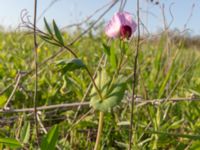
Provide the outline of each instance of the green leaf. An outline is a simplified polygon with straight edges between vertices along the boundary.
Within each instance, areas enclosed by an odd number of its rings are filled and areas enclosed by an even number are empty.
[[[158,46],[158,48],[156,49],[158,49],[155,54],[154,62],[154,66],[153,69],[155,69],[156,74],[158,74],[163,64],[162,55],[163,55],[163,51],[165,48],[164,49],[166,38],[165,36],[161,36]],[[157,75],[154,76],[157,77]]]
[[[63,80],[63,84],[60,89],[61,94],[65,94],[66,93],[67,85],[67,80],[63,74],[62,78]]]
[[[44,18],[44,20],[45,26],[49,34],[52,36],[53,34],[50,27],[49,26],[46,20],[46,18]]]
[[[52,37],[50,37],[46,35],[40,35],[40,37],[46,41],[52,40]]]
[[[159,91],[158,95],[158,99],[160,99],[163,95],[165,91],[166,86],[169,80],[172,73],[173,68],[171,67],[169,71],[164,79],[164,80]]]
[[[128,149],[128,145],[129,146],[127,143],[115,140],[116,145],[119,145],[117,146],[122,148],[120,149]]]
[[[130,121],[122,121],[116,124],[119,126],[129,126],[130,125]]]
[[[28,143],[30,136],[30,122],[25,122],[24,126],[23,126],[21,131],[20,138],[23,143]]]
[[[110,56],[110,47],[104,43],[101,45],[103,45],[103,49],[106,55]]]
[[[165,132],[155,131],[143,131],[146,133],[156,134],[170,136],[174,137],[178,137],[185,138],[193,140],[200,140],[200,135],[192,135],[186,134],[172,133]]]
[[[58,141],[58,135],[59,137],[58,131],[58,127],[56,124],[55,126],[51,128],[51,130],[47,133],[48,134],[44,136],[42,140],[41,146],[41,150],[55,150],[57,139]]]
[[[57,39],[60,43],[62,45],[64,45],[64,42],[61,34],[60,31],[57,26],[54,20],[53,21],[53,26],[55,35]]]
[[[179,120],[175,121],[171,124],[170,125],[168,128],[171,129],[175,129],[180,128],[181,125],[184,121],[184,119]]]
[[[154,55],[153,53],[154,57],[152,58],[151,59],[152,65],[151,72],[149,76],[150,81],[149,84],[150,85],[149,88],[151,89],[155,89],[155,86],[159,83],[161,79],[158,77],[162,76],[163,78],[163,73],[162,68],[163,68],[166,61],[166,59],[164,55],[165,44],[166,38],[165,36],[161,36],[161,37],[157,46],[157,50],[155,51],[154,49]]]
[[[110,50],[110,58],[109,56],[110,63],[114,70],[115,69],[117,68],[117,60],[115,52],[115,50],[116,49],[112,48]]]
[[[108,111],[112,108],[120,103],[123,98],[126,87],[125,80],[121,78],[120,78],[114,82],[110,86],[111,82],[111,81],[107,75],[105,70],[102,70],[98,75],[96,79],[95,78],[95,83],[96,83],[98,87],[101,92],[103,99],[104,100],[101,100],[95,88],[93,87],[90,94],[91,96],[90,104],[94,109],[99,110],[103,112],[107,112]]]
[[[0,138],[0,143],[2,143],[4,145],[9,147],[10,148],[21,148],[22,146],[16,139],[6,138]]]
[[[123,87],[123,85],[117,84],[116,84],[112,92],[101,101],[100,99],[97,99],[97,97],[95,97],[92,99],[91,100],[90,104],[96,109],[104,112],[108,111],[115,106],[120,103],[123,98],[124,94],[124,90],[125,91]]]
[[[166,86],[169,80],[173,73],[175,66],[175,60],[174,60],[169,69],[166,76],[164,77],[164,81],[163,81],[161,86],[159,90],[158,97],[159,100],[163,95],[165,91]]]
[[[1,95],[0,98],[0,108],[2,108],[6,102],[7,101],[7,97],[5,95]]]
[[[52,42],[52,38],[48,36],[46,36],[40,35],[40,39],[41,38],[45,41],[53,45],[58,46],[60,47],[61,45],[60,44],[53,41]]]
[[[85,64],[82,62],[82,60],[75,58],[68,60],[64,59],[59,61],[56,63],[59,68],[59,71],[62,71],[62,73],[66,73],[68,71],[73,71],[78,69],[85,68]]]
[[[200,141],[193,141],[191,146],[190,149],[191,150],[199,150],[200,148]]]
[[[188,90],[193,94],[197,96],[200,96],[200,93],[198,91],[191,89]]]

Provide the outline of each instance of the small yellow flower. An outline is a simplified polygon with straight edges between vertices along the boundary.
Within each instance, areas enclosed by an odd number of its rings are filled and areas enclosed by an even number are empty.
[[[37,52],[40,53],[41,52],[41,48],[37,48]]]
[[[47,51],[48,49],[49,48],[45,46],[44,49],[45,50]]]

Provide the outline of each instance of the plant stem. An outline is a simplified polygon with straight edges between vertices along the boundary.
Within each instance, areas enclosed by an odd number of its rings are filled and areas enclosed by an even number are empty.
[[[38,93],[37,95],[38,85],[38,61],[37,63],[38,59],[38,55],[37,52],[38,46],[37,42],[36,27],[37,11],[37,0],[35,0],[34,3],[34,22],[33,26],[34,32],[34,51],[35,57],[34,55],[35,67],[35,89],[33,102],[34,104],[34,116],[35,120],[36,134],[36,139],[38,146],[39,144],[39,139],[38,141],[39,133],[38,128],[37,113],[37,99],[38,95],[37,97]]]
[[[98,131],[96,141],[94,150],[97,150],[99,145],[101,135],[103,126],[103,116],[104,116],[103,112],[100,112],[99,117]],[[98,94],[100,98],[102,102],[103,100],[103,98],[101,92],[97,86],[94,79],[93,78],[93,77],[89,70],[87,66],[85,66],[85,68],[95,88],[97,93],[98,93]],[[75,58],[78,58],[78,56],[74,53],[72,49],[64,45],[62,46],[69,51]]]
[[[98,129],[96,141],[95,145],[94,150],[98,150],[99,145],[100,141],[100,138],[102,133],[103,123],[104,114],[105,113],[101,112],[99,114],[99,120]]]
[[[103,100],[103,98],[101,93],[94,80],[92,76],[92,75],[87,67],[85,68],[88,74],[89,75],[92,82],[96,90],[96,91],[98,94],[102,102]]]
[[[137,80],[137,71],[138,57],[140,45],[140,24],[139,9],[140,5],[139,4],[139,0],[137,0],[137,19],[138,29],[137,27],[138,33],[137,38],[136,49],[134,61],[133,75],[132,90],[132,94],[131,109],[131,115],[129,133],[129,145],[128,149],[131,150],[132,148],[132,143],[133,127],[133,118],[134,106],[136,91],[135,92]]]

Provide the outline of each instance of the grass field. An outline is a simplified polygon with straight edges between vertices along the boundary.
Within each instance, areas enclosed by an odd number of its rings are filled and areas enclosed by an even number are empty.
[[[39,134],[38,136],[41,149],[64,149],[68,150],[89,149],[93,149],[97,134],[99,109],[106,110],[104,114],[103,127],[100,144],[101,149],[110,150],[127,149],[129,141],[130,107],[131,107],[132,83],[135,49],[136,51],[136,37],[129,43],[122,44],[119,39],[109,41],[100,28],[95,34],[91,31],[70,47],[82,62],[70,60],[75,57],[65,50],[57,56],[46,61],[50,57],[59,51],[60,47],[45,41],[38,36],[38,61],[39,65],[38,74],[38,87],[37,106],[46,106],[58,104],[80,103],[81,101],[88,102],[92,99],[95,103],[98,96],[95,87],[91,86],[92,90],[84,97],[91,82],[90,76],[84,66],[87,66],[88,71],[93,75],[98,67],[97,76],[95,81],[106,102],[111,101],[113,102],[104,105],[91,103],[92,107],[87,104],[80,108],[76,107],[62,107],[38,111],[38,126]],[[136,90],[137,97],[135,103],[133,118],[133,144],[132,148],[140,150],[144,149],[197,150],[200,148],[200,106],[199,102],[200,98],[200,52],[198,48],[193,45],[185,47],[183,38],[176,42],[165,31],[154,40],[142,38],[140,45],[138,61],[138,80]],[[0,118],[0,149],[36,149],[37,145],[37,137],[35,127],[33,111],[23,111],[24,108],[33,108],[33,103],[35,78],[34,71],[34,64],[33,35],[26,32],[1,32],[0,35],[0,105],[2,109],[10,98],[7,110],[1,109]],[[64,43],[68,43],[82,31],[79,28],[74,34],[62,33]],[[107,93],[106,89],[115,96],[110,99],[103,95]],[[11,112],[17,109],[23,112]],[[123,83],[123,89],[119,83]]]

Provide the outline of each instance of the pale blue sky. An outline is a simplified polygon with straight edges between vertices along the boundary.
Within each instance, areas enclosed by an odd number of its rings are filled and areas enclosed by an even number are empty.
[[[74,23],[78,22],[84,19],[97,9],[111,1],[112,0],[59,0],[44,14],[48,21],[55,19],[57,23],[60,27]],[[200,0],[159,0],[165,4],[166,12],[166,16],[169,23],[171,19],[169,11],[169,6],[174,2],[172,8],[172,12],[174,17],[174,21],[172,24],[171,28],[178,28],[182,31],[187,20],[191,13],[192,5],[195,4],[193,12],[187,27],[192,30],[192,34],[200,34]],[[32,16],[33,12],[33,0],[0,0],[1,3],[0,8],[0,25],[8,27],[16,28],[16,27],[20,22],[20,13],[23,9],[27,9],[29,11],[29,15]],[[149,31],[153,32],[158,29],[163,27],[161,11],[159,6],[153,5],[151,3],[147,3],[146,0],[141,0],[141,7],[143,11],[149,10],[153,15],[148,14],[148,20],[147,17],[146,12],[142,12],[142,18],[143,22],[147,25]],[[38,0],[38,15],[53,1],[51,0]],[[136,10],[136,0],[127,0],[127,4],[125,10],[135,14]],[[104,18],[105,22],[112,16],[114,12],[118,11],[119,7],[118,3]],[[43,18],[37,23],[41,28],[43,25]],[[101,14],[102,10],[98,15],[97,16]]]

